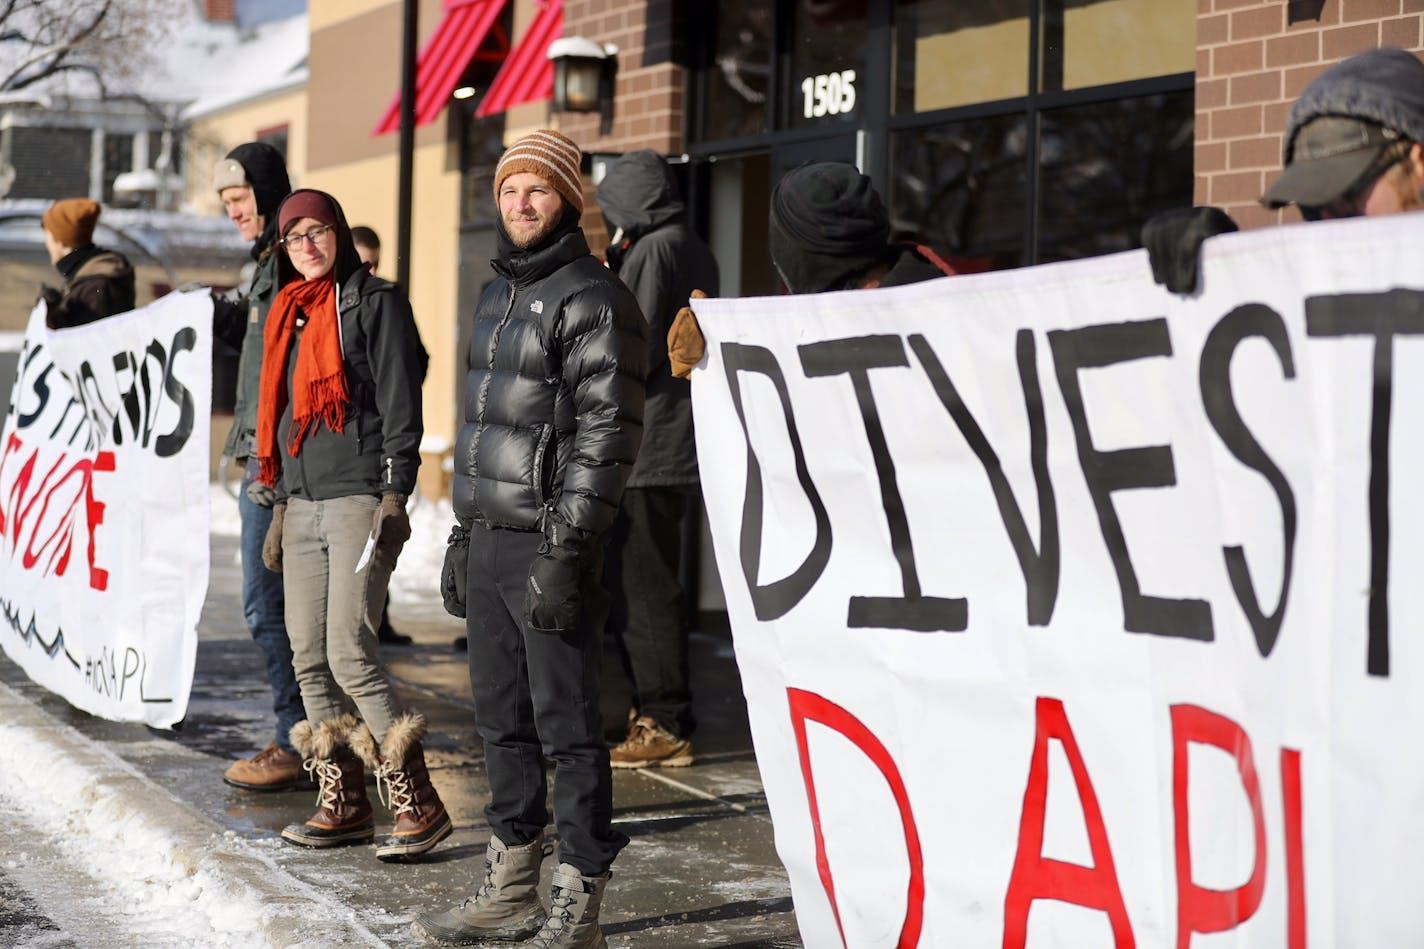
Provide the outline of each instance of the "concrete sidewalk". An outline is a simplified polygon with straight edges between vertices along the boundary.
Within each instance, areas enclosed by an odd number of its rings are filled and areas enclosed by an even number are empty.
[[[489,832],[482,815],[488,792],[473,716],[464,654],[450,648],[463,624],[446,616],[436,602],[394,610],[394,625],[416,639],[411,647],[386,647],[385,657],[404,704],[422,712],[431,724],[425,750],[434,781],[454,819],[456,832],[418,865],[383,865],[369,846],[315,852],[287,845],[277,837],[282,827],[314,810],[314,791],[256,795],[225,786],[220,774],[230,759],[255,752],[271,738],[270,699],[256,650],[242,625],[235,538],[214,535],[209,593],[202,622],[193,694],[183,730],[173,733],[95,719],[36,686],[10,660],[0,657],[0,721],[25,730],[23,740],[40,744],[47,759],[34,767],[92,783],[78,808],[117,808],[176,839],[163,853],[160,881],[174,868],[198,882],[190,901],[214,900],[260,919],[227,921],[223,945],[431,945],[408,933],[414,912],[459,903],[476,885]],[[693,635],[698,763],[688,768],[615,772],[615,822],[632,840],[615,865],[601,917],[610,945],[624,947],[800,947],[786,875],[774,851],[773,833],[750,741],[740,684],[727,634]],[[605,695],[608,721],[617,721],[627,706],[626,686],[615,673]],[[65,832],[84,833],[81,814]],[[377,803],[378,833],[388,816]],[[132,875],[132,868],[115,859],[117,871]],[[553,862],[545,864],[545,892]]]

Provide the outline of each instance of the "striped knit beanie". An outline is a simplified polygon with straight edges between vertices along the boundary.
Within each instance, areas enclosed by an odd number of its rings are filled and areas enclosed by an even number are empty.
[[[581,148],[570,139],[555,130],[541,129],[519,139],[507,148],[496,168],[494,178],[494,193],[497,202],[502,183],[511,175],[526,172],[535,174],[550,182],[558,193],[573,207],[581,213],[583,209],[583,192],[580,171]]]

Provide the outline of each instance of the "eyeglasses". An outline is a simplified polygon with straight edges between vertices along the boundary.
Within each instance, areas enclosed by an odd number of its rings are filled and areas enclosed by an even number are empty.
[[[310,242],[313,246],[329,232],[334,228],[329,225],[321,225],[313,228],[303,234],[294,233],[282,238],[280,242],[290,252],[299,249],[304,241]]]

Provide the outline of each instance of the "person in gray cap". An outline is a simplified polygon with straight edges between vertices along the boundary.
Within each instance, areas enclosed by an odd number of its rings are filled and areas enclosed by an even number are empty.
[[[1290,111],[1283,146],[1284,172],[1262,197],[1261,203],[1274,210],[1294,203],[1307,220],[1390,214],[1424,207],[1424,145],[1424,70],[1424,63],[1403,49],[1384,48],[1366,51],[1336,64],[1310,83]]]
[[[250,632],[263,655],[267,677],[272,690],[276,727],[274,739],[253,757],[234,761],[223,774],[226,784],[252,791],[278,791],[311,784],[290,741],[290,730],[306,717],[293,667],[292,652],[285,621],[285,604],[281,574],[269,570],[263,563],[262,548],[271,521],[275,492],[256,483],[257,465],[254,451],[264,331],[267,315],[277,291],[277,209],[291,190],[284,158],[274,146],[252,141],[235,147],[214,167],[213,186],[243,239],[253,241],[251,255],[256,268],[243,296],[237,301],[215,300],[215,324],[238,327],[237,339],[222,335],[239,348],[238,382],[233,424],[223,453],[246,466],[239,502],[244,616]]]
[[[1404,49],[1382,48],[1362,52],[1328,68],[1308,85],[1290,110],[1283,140],[1284,171],[1259,200],[1274,210],[1294,204],[1306,221],[1391,214],[1424,208],[1424,63]],[[1238,229],[1220,208],[1200,207],[1157,215],[1144,226],[1142,237],[1156,280],[1174,293],[1189,294],[1197,288],[1201,245],[1208,237]]]

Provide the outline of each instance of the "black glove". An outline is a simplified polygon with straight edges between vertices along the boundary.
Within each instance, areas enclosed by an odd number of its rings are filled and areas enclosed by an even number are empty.
[[[373,516],[373,522],[371,535],[377,546],[393,547],[398,551],[411,536],[411,527],[406,507],[407,495],[395,493],[387,493],[382,496],[381,501]]]
[[[451,615],[460,618],[466,618],[466,593],[470,528],[462,523],[457,523],[453,528],[447,540],[447,548],[441,573],[440,586],[445,610]]]
[[[283,568],[283,548],[282,541],[284,517],[286,508],[286,502],[279,502],[273,508],[273,516],[264,540],[262,551],[263,564],[271,571],[281,573]]]
[[[257,480],[252,480],[246,488],[246,495],[254,503],[261,507],[270,509],[274,507],[277,502],[277,493],[274,487],[268,486]]]
[[[1148,253],[1154,281],[1176,294],[1191,294],[1197,289],[1201,245],[1209,237],[1238,230],[1236,223],[1221,209],[1207,206],[1158,213],[1142,227],[1141,240]]]
[[[551,510],[545,526],[545,540],[538,546],[538,554],[530,567],[524,604],[524,619],[529,628],[539,632],[560,633],[575,630],[580,614],[580,585],[584,556],[589,540],[588,533],[571,526]]]

